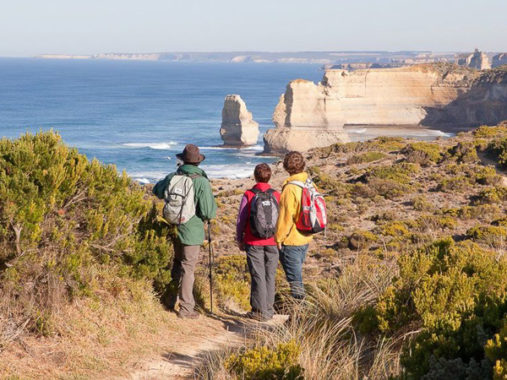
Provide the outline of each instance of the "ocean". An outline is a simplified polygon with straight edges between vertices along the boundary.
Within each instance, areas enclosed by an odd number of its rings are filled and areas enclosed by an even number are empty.
[[[276,158],[257,155],[263,150],[262,135],[272,124],[271,119],[273,111],[288,82],[293,79],[302,78],[319,82],[323,74],[320,65],[298,64],[271,64],[177,63],[136,61],[60,60],[26,59],[0,59],[0,136],[15,138],[27,132],[35,133],[52,129],[58,132],[69,146],[77,147],[80,152],[108,164],[113,164],[141,183],[155,182],[176,168],[175,154],[181,152],[186,143],[195,143],[207,157],[202,166],[211,177],[240,178],[249,176],[257,163],[272,161]],[[224,98],[229,94],[240,94],[256,121],[260,124],[261,134],[257,145],[243,149],[226,149],[218,147],[222,144],[219,132]],[[349,130],[352,139],[359,140],[369,136],[362,128]]]

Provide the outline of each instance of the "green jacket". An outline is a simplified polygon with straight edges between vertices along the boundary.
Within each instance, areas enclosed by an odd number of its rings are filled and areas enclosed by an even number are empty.
[[[193,179],[195,196],[196,214],[185,224],[178,225],[178,237],[181,243],[185,245],[202,245],[205,238],[204,225],[204,221],[214,219],[216,215],[217,206],[213,195],[210,183],[204,171],[197,166],[185,164],[180,167],[176,173],[172,173],[168,175],[154,186],[153,192],[159,199],[164,199],[164,193],[172,177],[176,174],[197,174],[200,176]]]

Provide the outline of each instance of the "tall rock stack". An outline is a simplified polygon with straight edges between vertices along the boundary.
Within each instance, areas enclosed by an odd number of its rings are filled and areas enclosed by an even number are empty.
[[[459,57],[457,61],[458,65],[464,66],[480,70],[490,69],[491,67],[488,56],[483,52],[482,52],[477,49],[475,49],[474,53],[473,53]]]
[[[248,111],[245,103],[239,95],[227,95],[225,99],[222,114],[222,122],[220,132],[224,145],[237,146],[245,146],[254,145],[257,143],[259,134],[259,124],[253,120],[252,113]]]

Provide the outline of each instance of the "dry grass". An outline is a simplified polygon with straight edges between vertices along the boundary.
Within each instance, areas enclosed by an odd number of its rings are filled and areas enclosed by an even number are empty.
[[[132,282],[126,291],[114,298],[105,292],[94,297],[79,299],[68,305],[63,304],[58,312],[54,314],[55,325],[59,326],[58,334],[51,337],[17,336],[12,339],[12,343],[0,356],[0,377],[45,378],[80,378],[102,377],[106,372],[109,376],[126,374],[125,367],[134,356],[142,357],[149,354],[160,348],[160,334],[166,329],[175,330],[177,325],[171,315],[163,311],[159,303],[152,294],[149,285],[141,282]]]
[[[363,336],[357,331],[352,322],[354,311],[363,306],[371,304],[386,289],[396,272],[396,265],[389,261],[381,261],[365,256],[359,258],[352,264],[346,267],[340,277],[310,286],[308,295],[304,302],[296,302],[291,299],[286,300],[284,306],[290,312],[291,318],[281,326],[270,328],[260,325],[252,334],[252,338],[247,346],[259,346],[276,347],[278,343],[294,341],[298,343],[301,350],[298,363],[304,368],[305,379],[362,379],[366,377],[373,379],[385,379],[400,372],[399,358],[400,346],[398,342],[383,338],[378,341],[370,337]],[[205,379],[221,379],[232,378],[224,366],[224,362],[231,353],[231,349],[224,352],[208,355],[206,362],[197,372],[197,377]]]

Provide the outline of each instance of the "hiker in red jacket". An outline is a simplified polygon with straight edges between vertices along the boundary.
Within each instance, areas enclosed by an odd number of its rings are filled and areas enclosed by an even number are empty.
[[[253,310],[246,315],[254,320],[266,321],[272,318],[274,314],[275,278],[279,258],[279,254],[274,237],[278,216],[278,206],[281,195],[268,184],[271,177],[271,168],[263,162],[255,167],[254,176],[257,183],[252,189],[246,191],[241,202],[237,222],[236,239],[241,250],[246,250],[248,267],[251,277],[251,292],[250,303]]]

